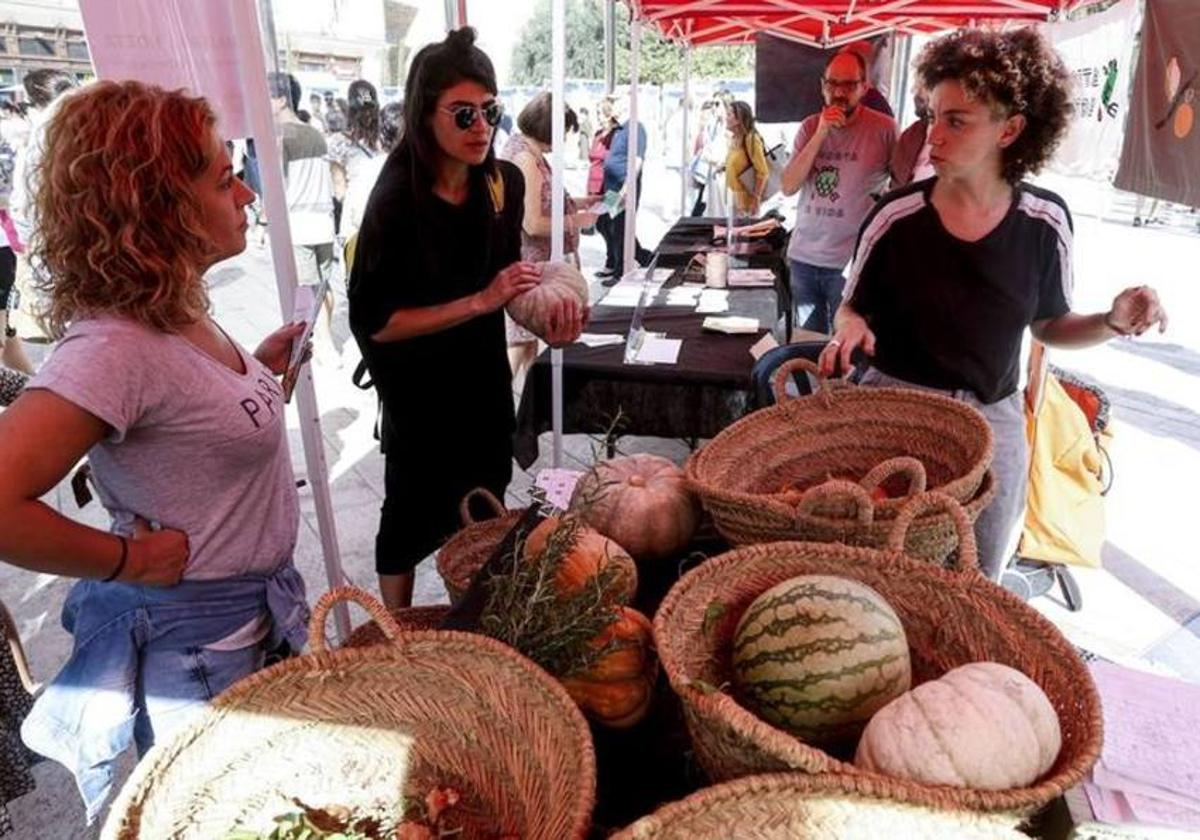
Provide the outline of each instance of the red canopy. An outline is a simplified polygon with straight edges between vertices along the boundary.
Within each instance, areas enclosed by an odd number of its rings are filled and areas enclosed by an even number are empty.
[[[657,27],[666,37],[696,45],[752,42],[757,33],[762,32],[816,46],[833,47],[891,30],[916,34],[929,34],[976,23],[1012,21],[1045,21],[1097,0],[626,0],[640,19]]]

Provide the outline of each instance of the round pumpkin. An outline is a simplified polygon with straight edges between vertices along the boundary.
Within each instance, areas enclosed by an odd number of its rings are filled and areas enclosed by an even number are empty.
[[[631,602],[637,590],[637,571],[633,559],[620,545],[590,527],[580,524],[573,544],[558,563],[555,576],[555,582],[559,592],[564,595],[575,593],[585,586],[603,569],[613,564],[617,570],[617,601],[623,604]],[[553,533],[560,527],[562,520],[558,517],[547,517],[532,530],[526,539],[524,549],[526,558],[536,557],[544,550]]]
[[[578,269],[566,262],[543,262],[538,264],[542,271],[539,285],[511,299],[506,306],[507,313],[515,322],[543,339],[549,330],[551,315],[563,299],[574,299],[582,309],[588,304],[588,285]]]
[[[910,688],[911,666],[905,631],[897,615],[879,593],[860,582],[828,575],[805,575],[786,580],[758,596],[743,613],[735,632],[732,654],[734,684],[741,702],[760,717],[810,743],[826,746],[856,736],[871,715]]]
[[[589,643],[593,650],[609,649],[588,670],[559,679],[569,694],[589,718],[610,728],[627,728],[642,720],[650,709],[659,664],[653,649],[652,625],[646,617],[631,607],[618,607],[618,617]]]
[[[665,457],[648,454],[636,454],[598,462],[577,484],[571,499],[571,508],[578,511],[588,524],[623,547],[637,560],[655,560],[677,554],[691,542],[699,522],[699,507],[697,499],[688,486],[682,470]]]
[[[870,720],[859,743],[854,764],[865,769],[930,784],[998,790],[1030,785],[1052,767],[1063,743],[1057,713],[1041,688],[1021,672],[999,663],[979,662],[956,667],[938,679],[926,682],[891,702]]]

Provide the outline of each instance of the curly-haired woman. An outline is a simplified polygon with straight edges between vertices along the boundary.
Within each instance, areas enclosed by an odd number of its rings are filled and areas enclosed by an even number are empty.
[[[1078,348],[1100,343],[1118,335],[1139,335],[1156,325],[1165,330],[1166,316],[1153,290],[1143,286],[1122,291],[1107,312],[1084,315],[1071,312],[1073,222],[1062,198],[1021,180],[1047,162],[1066,129],[1070,115],[1068,71],[1053,50],[1030,28],[1006,33],[964,30],[932,42],[919,57],[917,71],[931,103],[930,157],[937,175],[890,194],[878,204],[862,225],[845,297],[835,319],[836,333],[821,357],[824,372],[850,368],[850,354],[860,348],[873,358],[863,382],[878,385],[910,385],[949,393],[981,409],[995,433],[996,499],[975,524],[982,569],[995,580],[1015,548],[1025,501],[1027,458],[1022,401],[1018,388],[1021,345],[1026,328],[1047,345]]]
[[[27,745],[73,770],[92,820],[110,790],[113,760],[134,741],[142,752],[186,724],[217,692],[262,666],[267,651],[286,643],[302,646],[306,613],[303,583],[291,562],[298,526],[298,502],[286,440],[280,373],[302,324],[290,325],[268,336],[251,355],[211,318],[203,274],[211,265],[243,251],[251,191],[236,178],[206,101],[135,82],[100,82],[64,100],[48,126],[37,205],[39,228],[30,247],[47,268],[48,325],[60,342],[26,390],[0,417],[0,557],[33,571],[79,578],[64,605],[63,623],[75,638],[72,657],[38,700],[22,731]],[[86,454],[112,526],[107,532],[69,519],[39,500]]]

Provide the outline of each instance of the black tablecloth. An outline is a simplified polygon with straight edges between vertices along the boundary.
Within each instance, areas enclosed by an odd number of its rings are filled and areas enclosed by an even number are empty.
[[[620,413],[619,434],[691,439],[711,437],[744,414],[752,388],[750,373],[754,361],[748,350],[777,322],[777,293],[772,289],[729,289],[730,315],[757,317],[762,328],[752,335],[728,335],[701,330],[705,316],[685,307],[648,306],[644,313],[644,329],[684,340],[676,365],[624,365],[625,344],[595,348],[575,344],[563,349],[563,432],[597,434],[606,431]],[[514,456],[524,468],[537,460],[537,435],[551,428],[551,375],[550,352],[542,352],[529,371],[518,412]],[[602,302],[594,308],[586,332],[627,336],[634,308],[605,307]],[[686,277],[680,267],[665,284],[664,290],[680,284]],[[703,277],[694,271],[686,279],[696,281]]]

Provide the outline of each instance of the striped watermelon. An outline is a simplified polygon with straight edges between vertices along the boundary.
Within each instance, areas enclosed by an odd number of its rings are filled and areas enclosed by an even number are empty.
[[[911,680],[910,658],[905,633],[899,618],[879,593],[863,583],[828,575],[805,575],[786,580],[757,597],[744,613],[735,632],[732,658],[734,681],[740,700],[758,716],[810,743],[827,744],[856,736],[874,712],[908,690]]]

